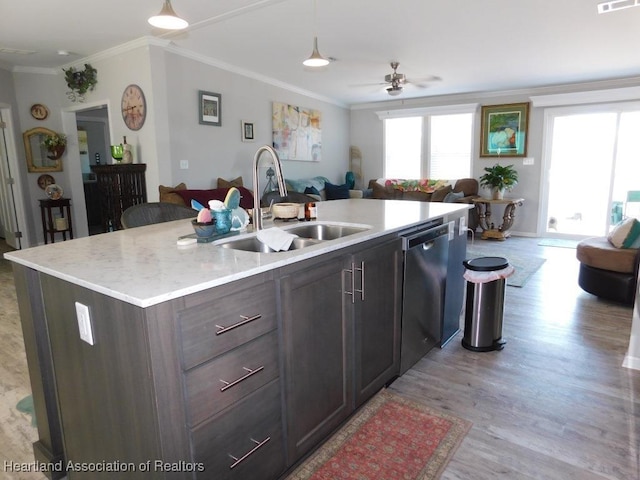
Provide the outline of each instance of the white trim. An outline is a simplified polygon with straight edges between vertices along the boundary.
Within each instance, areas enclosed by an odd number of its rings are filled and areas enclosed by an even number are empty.
[[[640,370],[640,358],[631,356],[627,353],[624,358],[624,360],[622,364],[622,367],[636,370]]]
[[[25,73],[40,74],[44,74],[55,75],[59,73],[57,69],[49,68],[20,66],[16,66],[11,69],[12,73]]]
[[[375,112],[379,119],[384,120],[384,119],[408,117],[444,114],[476,113],[479,103],[473,103],[471,104],[465,104],[441,106],[425,107],[389,110],[379,111]]]
[[[549,95],[531,96],[530,99],[534,107],[565,106],[570,105],[581,105],[593,103],[600,103],[624,101],[632,101],[640,99],[640,87],[636,86],[635,87],[615,88],[604,90],[600,90],[577,92]]]

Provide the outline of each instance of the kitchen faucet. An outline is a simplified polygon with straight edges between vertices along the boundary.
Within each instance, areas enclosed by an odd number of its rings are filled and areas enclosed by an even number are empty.
[[[260,206],[260,198],[258,184],[258,165],[262,153],[267,152],[271,155],[275,169],[279,192],[279,195],[284,198],[288,195],[283,175],[281,162],[275,150],[270,145],[264,145],[258,149],[254,156],[253,175],[253,190],[254,201],[253,218],[254,230],[258,231],[262,229],[262,214]]]

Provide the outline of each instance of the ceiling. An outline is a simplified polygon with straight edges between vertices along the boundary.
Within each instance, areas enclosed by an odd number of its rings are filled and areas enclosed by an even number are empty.
[[[640,8],[629,8],[598,16],[597,5],[601,0],[395,0],[317,0],[315,17],[312,0],[171,0],[175,11],[191,24],[184,32],[157,31],[146,22],[147,18],[161,10],[162,0],[112,0],[99,2],[83,0],[0,0],[0,47],[34,52],[29,54],[0,53],[0,65],[6,68],[19,67],[58,68],[80,62],[83,58],[142,37],[152,36],[171,41],[176,47],[190,51],[217,64],[346,105],[411,97],[505,90],[640,76]],[[398,70],[410,79],[421,79],[437,76],[439,80],[422,82],[422,87],[408,85],[399,97],[390,97],[379,83],[392,71],[389,64],[393,59],[400,63]],[[326,67],[314,70],[303,66],[302,61],[311,54],[314,30],[317,34],[321,54],[336,59]],[[58,49],[70,52],[68,56],[57,55]]]

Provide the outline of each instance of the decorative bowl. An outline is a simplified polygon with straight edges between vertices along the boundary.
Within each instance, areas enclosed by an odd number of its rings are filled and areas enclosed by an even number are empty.
[[[286,219],[298,218],[299,204],[295,203],[275,203],[272,207],[272,213],[275,218]]]
[[[203,238],[207,238],[213,236],[216,232],[216,225],[214,221],[208,222],[197,222],[197,220],[192,220],[193,228],[197,236]]]

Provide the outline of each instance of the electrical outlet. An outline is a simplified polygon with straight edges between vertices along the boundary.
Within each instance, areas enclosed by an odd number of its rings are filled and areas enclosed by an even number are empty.
[[[180,160],[180,169],[187,169],[189,168],[189,164],[188,160]]]
[[[460,217],[459,226],[459,234],[460,236],[468,234],[467,233],[467,221],[466,217]]]
[[[78,302],[75,302],[76,311],[78,323],[80,338],[87,343],[91,345],[95,344],[92,328],[89,307],[85,305]]]

